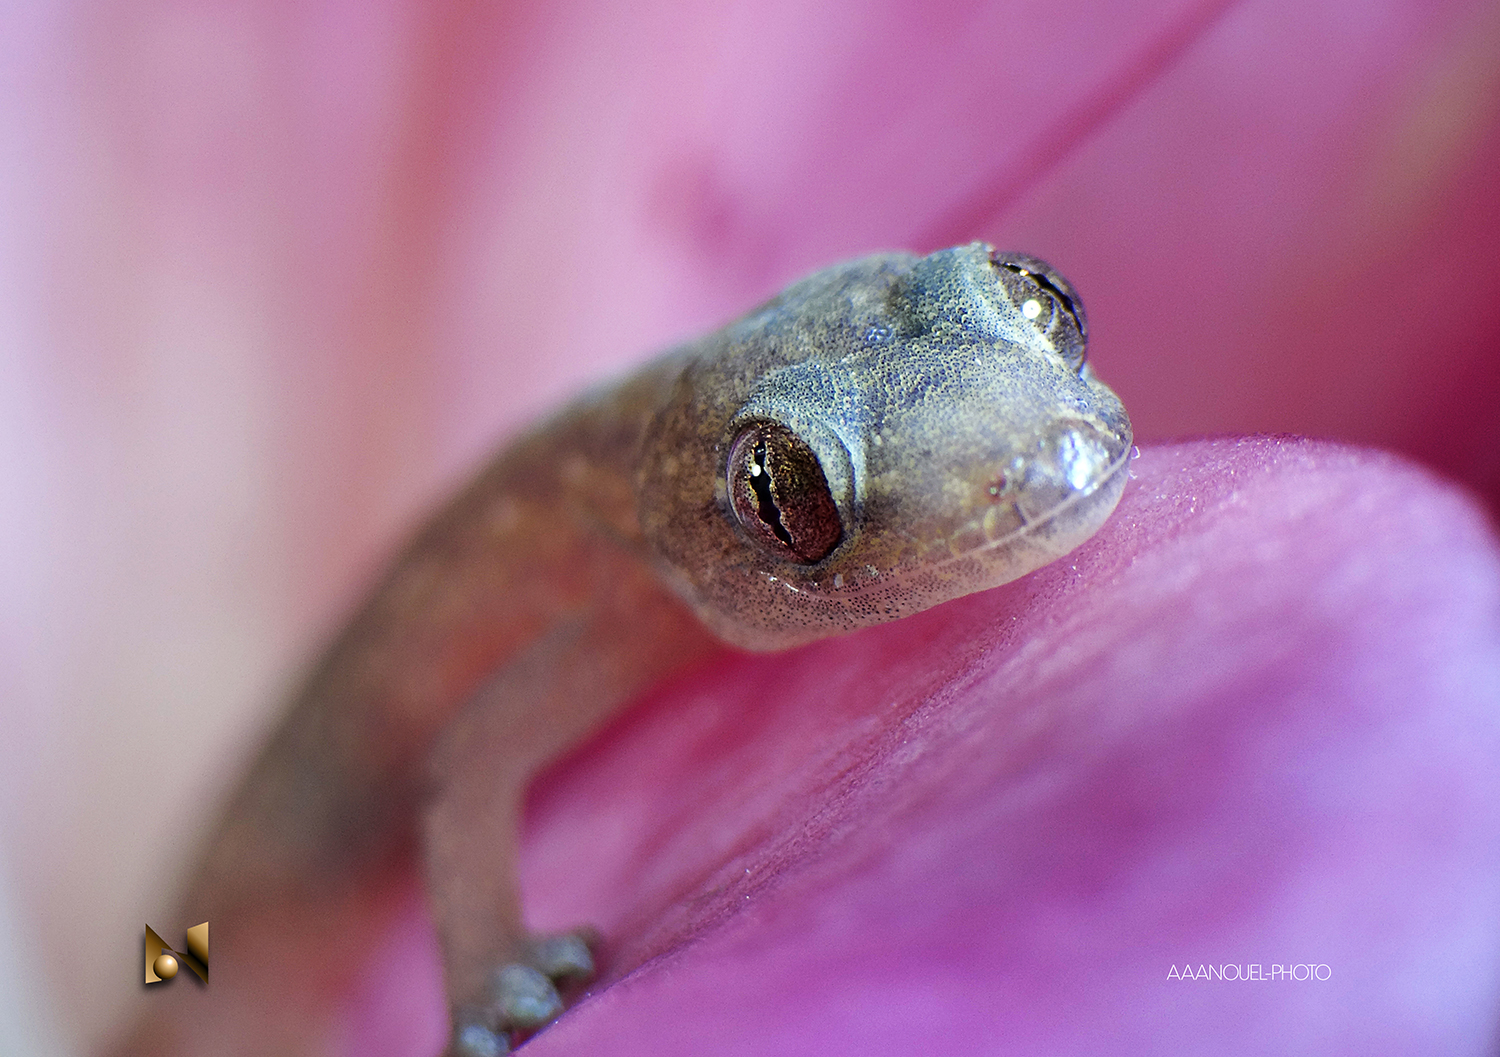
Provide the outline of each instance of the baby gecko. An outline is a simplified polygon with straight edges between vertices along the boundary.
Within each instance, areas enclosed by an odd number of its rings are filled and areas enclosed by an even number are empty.
[[[189,889],[183,921],[230,920],[245,908],[337,905],[419,844],[453,1023],[447,1052],[455,1057],[499,1055],[561,1011],[557,986],[593,972],[585,934],[535,938],[524,930],[516,877],[518,810],[529,778],[651,685],[725,642],[750,651],[775,651],[901,617],[1015,579],[1065,554],[1098,531],[1122,495],[1133,434],[1123,405],[1087,365],[1085,313],[1070,284],[1044,262],[975,243],[927,255],[879,254],[817,272],[719,331],[667,353],[624,380],[589,393],[503,450],[421,529],[323,656],[234,797]]]

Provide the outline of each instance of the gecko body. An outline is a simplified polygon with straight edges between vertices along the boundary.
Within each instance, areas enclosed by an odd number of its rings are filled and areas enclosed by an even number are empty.
[[[1012,580],[1070,551],[1100,528],[1120,497],[1133,436],[1123,405],[1086,364],[1084,311],[1068,282],[1042,262],[975,243],[925,256],[878,254],[816,273],[721,330],[666,354],[623,381],[590,393],[505,449],[418,533],[318,664],[231,803],[188,893],[187,920],[229,921],[249,908],[325,906],[363,888],[420,842],[453,1016],[452,1054],[497,1054],[558,1011],[552,980],[587,971],[587,951],[565,941],[539,944],[524,931],[515,878],[518,810],[529,777],[649,686],[726,643],[750,650],[778,650],[885,621]]]

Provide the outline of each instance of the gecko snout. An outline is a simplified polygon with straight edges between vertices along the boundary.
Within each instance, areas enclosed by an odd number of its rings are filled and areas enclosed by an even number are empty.
[[[986,483],[984,500],[1003,511],[990,512],[986,518],[991,536],[1005,523],[1004,535],[1046,519],[1065,506],[1093,492],[1119,468],[1130,444],[1130,435],[1107,430],[1090,421],[1072,418],[1059,420],[996,469]]]

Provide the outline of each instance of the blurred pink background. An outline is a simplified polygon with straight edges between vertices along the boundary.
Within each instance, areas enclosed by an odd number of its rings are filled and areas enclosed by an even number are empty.
[[[183,853],[283,691],[411,520],[497,441],[570,392],[743,309],[799,273],[862,251],[982,239],[1044,255],[1079,287],[1089,311],[1093,363],[1124,397],[1143,443],[1184,435],[1284,431],[1390,448],[1426,463],[1500,508],[1500,12],[1490,1],[840,3],[138,3],[10,4],[0,40],[0,494],[0,693],[9,734],[0,745],[0,876],[16,937],[46,958],[3,989],[20,1016],[71,1050],[95,1044],[138,996],[134,958],[143,921],[168,912]]]

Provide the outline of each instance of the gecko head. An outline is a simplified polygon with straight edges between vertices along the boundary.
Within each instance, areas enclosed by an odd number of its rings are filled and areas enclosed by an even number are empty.
[[[1042,261],[975,243],[922,257],[879,255],[820,272],[690,350],[671,398],[648,430],[637,484],[643,530],[664,575],[718,635],[749,649],[776,649],[895,618],[1020,577],[1074,549],[1102,526],[1123,490],[1133,435],[1121,402],[1088,368],[1083,308],[1070,284]]]

